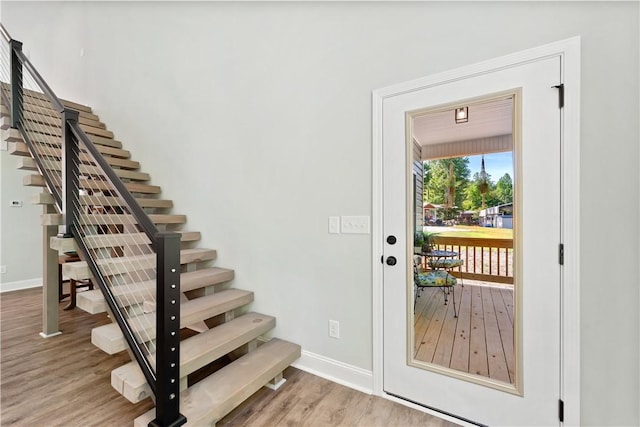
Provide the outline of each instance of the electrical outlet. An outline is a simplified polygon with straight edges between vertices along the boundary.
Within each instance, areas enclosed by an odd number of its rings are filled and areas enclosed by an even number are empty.
[[[1,266],[0,267],[0,274],[5,274],[6,272],[6,267],[7,266],[3,265]]]
[[[335,320],[329,320],[329,336],[333,338],[339,339],[340,337],[339,322]]]

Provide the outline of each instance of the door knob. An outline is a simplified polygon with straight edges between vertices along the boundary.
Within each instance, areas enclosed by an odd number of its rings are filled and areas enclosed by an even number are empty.
[[[397,259],[393,256],[391,256],[386,259],[386,264],[390,266],[396,265],[397,261]]]

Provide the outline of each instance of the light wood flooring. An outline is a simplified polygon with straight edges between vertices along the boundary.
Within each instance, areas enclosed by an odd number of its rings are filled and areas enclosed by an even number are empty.
[[[437,288],[425,288],[416,303],[414,319],[414,357],[418,360],[498,380],[507,383],[514,383],[515,366],[513,332],[513,292],[511,287],[499,286],[474,285],[472,281],[465,281],[465,286],[455,285],[455,295],[458,318],[454,318],[454,309],[451,296],[445,306],[443,293]]]
[[[105,315],[91,315],[79,309],[60,312],[60,325],[63,335],[46,339],[41,338],[41,289],[34,289],[0,294],[1,347],[0,352],[0,426],[102,426],[131,426],[134,419],[153,406],[150,398],[134,406],[110,386],[110,371],[130,360],[125,352],[111,357],[93,346],[90,341],[91,328],[110,322]],[[294,368],[288,368],[285,372],[286,383],[277,392],[263,388],[219,422],[218,426],[452,426],[453,424],[381,398],[361,393]]]

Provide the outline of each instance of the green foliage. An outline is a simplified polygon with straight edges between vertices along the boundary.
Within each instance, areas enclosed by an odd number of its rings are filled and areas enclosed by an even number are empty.
[[[461,158],[445,159],[429,161],[424,162],[424,177],[425,201],[437,204],[445,204],[446,196],[449,191],[450,182],[449,171],[450,164],[453,163],[454,167],[455,185],[455,198],[454,205],[460,207],[465,197],[465,191],[469,181],[470,172],[469,167],[469,160],[466,156]]]
[[[513,185],[512,180],[509,174],[505,173],[498,181],[496,184],[495,193],[496,198],[500,201],[500,204],[513,203]]]
[[[423,244],[423,250],[426,249],[427,251],[431,251],[434,245],[434,243],[433,238],[439,233],[428,232],[424,231],[423,234],[424,243]]]
[[[496,185],[491,180],[490,174],[486,174],[486,183],[482,178],[479,173],[475,173],[472,181],[468,186],[466,192],[466,197],[462,205],[465,210],[477,210],[482,209],[482,196],[481,189],[483,185],[486,185],[485,200],[485,207],[493,206],[502,203],[496,194]]]
[[[455,205],[457,209],[446,210],[443,214],[444,219],[454,218],[459,210],[482,210],[482,194],[481,189],[485,189],[485,207],[513,202],[513,183],[510,175],[506,173],[495,183],[491,180],[491,176],[487,173],[484,181],[479,173],[474,173],[470,180],[469,158],[465,157],[436,160],[424,162],[424,201],[442,205],[446,204],[450,186],[449,165],[453,162],[455,179]]]

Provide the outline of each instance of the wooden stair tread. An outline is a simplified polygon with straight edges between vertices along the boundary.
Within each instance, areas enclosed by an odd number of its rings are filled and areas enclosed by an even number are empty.
[[[136,170],[140,168],[139,162],[128,159],[110,156],[105,153],[102,153],[105,160],[110,166],[126,169]],[[9,145],[9,153],[13,155],[31,157],[31,154],[25,142],[13,141]],[[82,163],[93,165],[94,161],[88,153],[80,152],[79,159]],[[61,150],[58,148],[50,148],[42,152],[49,153],[57,159],[61,159]],[[99,152],[101,150],[100,146],[96,146]],[[102,150],[108,149],[110,147],[104,147]]]
[[[90,249],[116,247],[134,245],[140,245],[149,244],[150,240],[146,234],[141,231],[136,233],[118,233],[106,234],[86,235],[84,238],[85,245]],[[78,248],[74,238],[55,237],[51,237],[50,244],[51,249],[57,250],[61,254],[68,252],[78,252]],[[200,240],[201,236],[199,231],[191,231],[178,230],[173,232],[180,234],[181,242],[191,242]]]
[[[43,136],[40,134],[29,133],[28,138],[35,146],[37,153],[52,157],[60,158],[61,154],[61,147],[62,145],[60,136]],[[108,156],[123,159],[127,159],[131,157],[131,153],[127,150],[110,146],[109,145],[93,143],[93,144],[98,151],[104,156]],[[85,146],[81,144],[80,147],[80,153],[82,154],[87,152]],[[21,142],[26,143],[23,138],[18,139],[14,136],[12,139],[16,142]]]
[[[38,106],[32,103],[24,103],[23,106],[24,110],[30,113],[34,113],[36,117],[44,116],[54,120],[61,120],[58,112],[51,108],[46,108]],[[105,124],[101,122],[98,116],[94,114],[85,112],[80,112],[79,119],[79,123],[97,127],[106,128]],[[0,108],[0,117],[10,117],[10,110],[3,104]]]
[[[80,197],[80,204],[87,206],[92,206],[96,207],[101,206],[124,206],[123,202],[118,197],[108,196],[88,196],[84,195]],[[136,197],[135,200],[142,208],[148,208],[167,209],[173,207],[173,202],[169,200],[141,197]],[[31,204],[50,204],[50,205],[54,204],[53,196],[47,192],[41,192],[33,195],[31,199]]]
[[[141,232],[142,233],[120,233],[108,234],[88,235],[84,237],[85,244],[89,249],[112,247],[134,245],[151,244],[150,240],[146,234]],[[196,241],[200,239],[200,232],[176,231],[176,232],[181,234],[181,242],[185,242]],[[154,219],[162,215],[148,215]]]
[[[229,289],[181,303],[180,324],[182,328],[195,323],[241,307],[253,301],[253,292],[235,289]],[[107,353],[112,354],[125,350],[126,346],[125,340],[117,323],[113,323],[92,329],[92,343]],[[130,318],[129,324],[134,333],[144,336],[155,337],[155,311]]]
[[[264,334],[275,327],[275,317],[251,312],[216,327],[182,341],[180,349],[180,379],[184,377]],[[112,386],[131,402],[136,403],[151,395],[151,391],[136,361],[132,361],[112,371],[111,378]]]
[[[298,345],[274,338],[256,349],[223,368],[181,393],[180,411],[187,419],[187,426],[213,425],[282,371],[300,356],[301,349]],[[155,409],[152,409],[134,420],[134,427],[146,427],[155,417]]]
[[[84,214],[80,216],[79,222],[84,225],[104,225],[127,224],[136,224],[137,222],[133,215],[125,214],[106,214],[99,213],[95,214]],[[166,214],[149,214],[148,216],[154,224],[184,224],[186,221],[186,215]]]
[[[146,255],[140,255],[100,259],[96,263],[103,273],[108,273],[111,275],[123,274],[141,270],[156,268],[156,254],[148,254]],[[212,260],[216,258],[216,250],[196,248],[194,249],[184,249],[180,251],[180,264],[186,264]],[[70,263],[65,263],[62,267],[64,275],[75,280],[85,280],[91,277],[90,271],[86,262],[81,261]]]
[[[128,214],[105,214],[97,213],[95,214],[87,214],[81,215],[80,220],[81,225],[109,225],[132,224],[138,224],[133,216]],[[186,215],[160,214],[148,214],[148,216],[154,224],[184,224],[186,221]],[[42,225],[63,225],[64,216],[61,214],[41,214],[41,221]],[[98,236],[111,236],[111,234],[95,235]]]
[[[47,97],[41,93],[30,91],[26,89],[23,89],[23,109],[27,106],[41,110],[50,111],[52,114],[61,115],[53,106]],[[97,115],[93,114],[91,108],[71,101],[61,100],[63,106],[78,111],[80,115],[91,118],[95,120],[99,120]],[[10,92],[10,86],[7,84],[3,84],[3,89],[8,92]]]
[[[227,269],[216,267],[210,267],[194,271],[181,273],[180,280],[180,288],[181,292],[187,292],[193,290],[215,285],[229,281],[234,278],[234,271]],[[156,288],[156,284],[155,280],[149,280],[125,287],[119,287],[112,290],[115,296],[122,301],[127,301],[129,305],[143,302],[149,293],[155,293]],[[77,306],[82,309],[92,314],[104,312],[107,310],[106,302],[102,293],[99,289],[82,292],[77,295]]]
[[[38,123],[31,121],[27,121],[24,128],[26,130],[31,141],[35,143],[48,144],[56,144],[60,147],[61,135],[60,131],[48,131],[53,126],[41,127]],[[128,156],[126,150],[122,150],[122,143],[106,135],[110,135],[106,132],[92,132],[90,131],[85,133],[90,141],[99,149],[102,147],[111,148],[115,151],[105,153],[111,153],[115,156]],[[10,117],[7,115],[2,115],[3,119],[3,128],[8,130],[4,137],[8,141],[14,141],[25,142],[22,135],[18,129],[10,128]],[[83,129],[98,129],[94,127],[81,124],[80,127]]]
[[[50,104],[49,98],[43,93],[24,88],[23,89],[23,98],[26,100],[32,99],[45,101]],[[66,107],[81,111],[90,112],[93,110],[89,106],[68,100],[59,98],[60,102]],[[8,90],[12,87],[9,83],[3,83],[3,89]]]
[[[30,129],[42,128],[37,132],[51,135],[49,127],[57,128],[59,131],[61,128],[61,121],[60,117],[54,117],[46,115],[34,113],[29,111],[25,111],[23,123]],[[105,126],[95,126],[92,124],[87,124],[77,120],[80,127],[85,133],[100,136],[106,138],[113,139],[114,135],[112,131],[106,130]]]
[[[131,193],[150,194],[160,194],[162,189],[158,186],[129,182],[125,182],[124,185]],[[100,180],[86,179],[79,179],[79,188],[84,189],[110,191],[114,188],[109,182]],[[31,174],[23,176],[23,185],[27,186],[44,187],[46,186],[46,182],[43,176],[39,174]]]
[[[52,123],[47,123],[49,120],[43,120],[32,114],[33,113],[26,112],[22,122],[23,128],[29,132],[52,136],[61,137],[62,133],[61,126],[61,122],[56,124]],[[105,129],[85,125],[79,122],[79,127],[87,134],[99,136],[105,138],[114,139],[114,133]]]
[[[149,174],[141,172],[122,169],[113,169],[117,176],[122,179],[127,179],[135,181],[148,181],[151,179]],[[17,169],[21,170],[38,171],[37,165],[34,159],[31,157],[22,156],[18,158]],[[79,172],[84,175],[93,175],[102,176],[103,174],[99,167],[85,164],[79,164]],[[47,170],[53,170],[57,172],[62,171],[61,163],[57,163],[53,164],[44,165]]]
[[[61,126],[61,119],[60,115],[51,115],[47,114],[42,111],[35,111],[26,107],[24,115],[27,120],[36,123],[40,123],[52,126]],[[85,126],[89,129],[93,129],[91,128],[106,130],[106,125],[103,123],[86,117],[81,115],[78,119],[78,123],[82,126]],[[0,112],[0,116],[4,116],[5,111]],[[10,115],[7,108],[6,114]],[[109,138],[113,138],[112,134]]]

